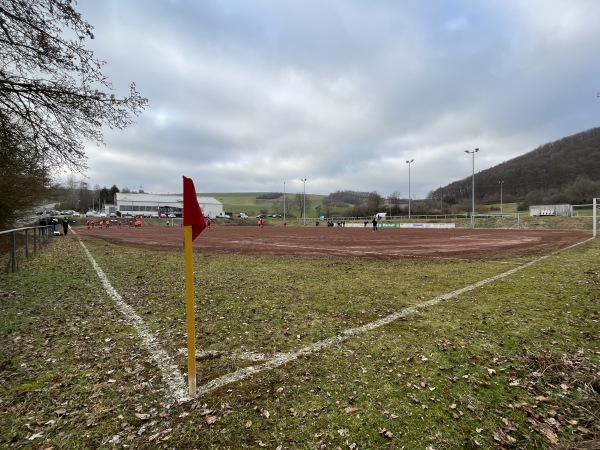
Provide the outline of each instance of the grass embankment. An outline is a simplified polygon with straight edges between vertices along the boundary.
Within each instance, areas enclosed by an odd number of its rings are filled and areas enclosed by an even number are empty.
[[[135,333],[106,294],[75,236],[54,239],[49,248],[14,274],[0,275],[0,379],[0,446],[8,448],[282,448],[364,449],[369,448],[597,448],[599,443],[599,398],[600,244],[596,241],[557,254],[514,274],[272,370],[267,370],[179,405],[166,396],[162,380]],[[196,258],[197,340],[201,355],[198,362],[198,384],[254,363],[243,356],[268,356],[297,349],[523,264],[523,260],[475,262],[416,259],[356,259],[198,254]],[[90,239],[85,244],[121,296],[145,321],[185,376],[185,322],[183,252],[125,247]]]

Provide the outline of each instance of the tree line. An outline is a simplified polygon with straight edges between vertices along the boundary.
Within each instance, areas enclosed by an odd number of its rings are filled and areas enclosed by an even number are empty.
[[[479,204],[499,203],[501,195],[504,202],[517,202],[523,210],[534,204],[556,204],[560,203],[579,204],[587,204],[600,195],[600,127],[598,127],[542,145],[532,151],[491,168],[475,173],[475,201]],[[472,177],[469,176],[428,193],[428,198],[438,198],[442,195],[447,202],[459,203],[472,198]]]

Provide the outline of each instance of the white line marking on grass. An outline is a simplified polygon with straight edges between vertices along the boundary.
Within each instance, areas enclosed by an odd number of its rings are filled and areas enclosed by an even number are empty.
[[[510,270],[462,288],[436,297],[420,304],[407,308],[383,318],[365,325],[340,332],[337,336],[326,339],[292,352],[281,354],[262,364],[243,368],[230,374],[219,377],[197,388],[197,395],[206,394],[231,383],[248,379],[253,375],[266,370],[274,369],[303,356],[315,353],[360,334],[366,333],[423,309],[433,306],[439,303],[506,277],[531,266],[560,252],[578,246],[594,239],[590,238],[586,240],[561,249],[548,255],[543,256]]]
[[[108,295],[112,298],[120,312],[124,315],[128,323],[134,328],[141,338],[143,344],[160,371],[167,388],[169,396],[179,403],[190,400],[184,378],[175,361],[161,346],[156,338],[148,328],[141,317],[136,313],[132,307],[125,302],[121,296],[110,283],[106,275],[96,262],[87,248],[78,236],[79,241],[92,265],[101,281]]]

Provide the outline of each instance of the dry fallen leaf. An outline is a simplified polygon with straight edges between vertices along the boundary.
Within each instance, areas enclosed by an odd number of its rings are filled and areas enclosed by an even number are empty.
[[[554,432],[549,429],[545,427],[544,427],[539,431],[553,444],[558,444],[559,442],[557,435]]]
[[[358,410],[358,408],[354,407],[347,407],[344,409],[345,413],[349,414],[354,412]]]
[[[207,415],[206,417],[206,421],[209,426],[211,426],[215,424],[218,420],[218,416],[212,415]]]

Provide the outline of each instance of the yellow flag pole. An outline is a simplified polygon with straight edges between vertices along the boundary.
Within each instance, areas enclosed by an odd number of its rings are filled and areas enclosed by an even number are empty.
[[[187,329],[188,355],[188,372],[189,394],[192,398],[196,396],[196,361],[195,338],[195,317],[194,294],[193,259],[192,244],[192,226],[184,226],[184,246],[185,262],[186,284],[186,307]]]

